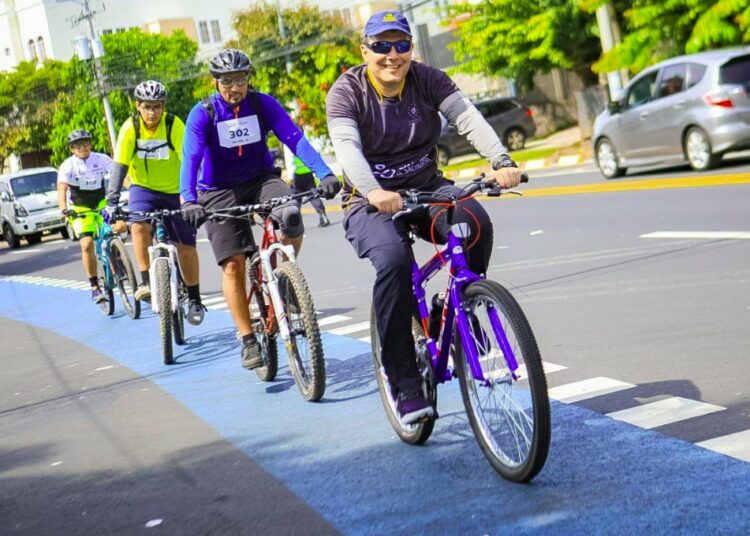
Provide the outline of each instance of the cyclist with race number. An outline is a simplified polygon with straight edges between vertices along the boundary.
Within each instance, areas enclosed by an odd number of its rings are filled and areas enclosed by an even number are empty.
[[[92,134],[84,129],[76,129],[68,134],[67,141],[72,154],[60,166],[57,179],[58,205],[63,215],[68,217],[68,209],[82,214],[72,220],[73,229],[79,238],[84,270],[91,286],[93,302],[98,303],[106,300],[98,281],[94,241],[101,215],[98,213],[105,207],[105,180],[111,171],[112,160],[108,155],[92,151]],[[72,203],[68,207],[68,195]]]
[[[251,61],[243,51],[225,48],[210,60],[209,68],[217,91],[196,105],[188,116],[181,171],[181,192],[185,217],[196,228],[206,221],[208,209],[218,209],[243,204],[261,203],[277,197],[292,195],[292,191],[280,177],[268,148],[267,136],[271,132],[309,167],[319,179],[326,198],[333,198],[341,187],[340,183],[276,99],[249,87]],[[249,219],[229,219],[221,222],[207,222],[207,233],[217,262],[222,268],[223,290],[226,301],[242,340],[241,363],[244,368],[251,369],[263,366],[260,345],[253,333],[245,285],[245,257],[255,249]],[[274,208],[272,215],[280,229],[283,243],[291,244],[298,252],[304,232],[299,203],[294,201]]]
[[[157,81],[148,80],[141,83],[134,90],[137,112],[121,126],[116,146],[112,175],[107,195],[107,206],[105,210],[114,216],[116,212],[125,177],[129,174],[131,182],[128,207],[131,212],[151,212],[164,209],[175,210],[180,208],[180,192],[179,175],[185,125],[178,117],[166,111],[167,89]],[[166,222],[169,238],[176,243],[182,276],[187,288],[189,304],[186,318],[192,325],[199,325],[203,320],[206,308],[202,304],[199,288],[199,262],[196,247],[196,231],[181,216],[172,216]],[[135,294],[136,299],[143,300],[150,298],[149,263],[148,248],[152,242],[152,224],[143,217],[133,216],[131,230],[135,256],[142,281]]]
[[[431,223],[440,207],[394,222],[390,217],[404,206],[398,190],[408,188],[454,194],[461,191],[437,169],[436,148],[441,126],[440,111],[493,167],[489,178],[505,189],[519,185],[521,174],[495,132],[469,100],[443,71],[412,60],[412,33],[407,19],[398,11],[382,11],[371,16],[364,28],[360,48],[365,64],[351,68],[333,84],[326,101],[328,125],[336,156],[344,171],[344,226],[346,236],[360,258],[368,258],[376,271],[373,297],[384,367],[391,383],[397,390],[397,410],[403,424],[411,424],[423,418],[434,416],[434,410],[422,393],[411,327],[414,306],[412,294],[411,261],[408,244],[408,224],[415,224],[420,238],[430,239]],[[482,239],[467,253],[470,269],[479,274],[485,274],[492,253],[493,229],[489,216],[477,201],[468,198],[462,205],[466,210],[456,211],[454,221],[471,225],[473,237],[479,232]],[[445,243],[448,227],[444,211],[435,224],[435,238],[440,243]],[[368,203],[377,208],[377,212],[368,211]]]

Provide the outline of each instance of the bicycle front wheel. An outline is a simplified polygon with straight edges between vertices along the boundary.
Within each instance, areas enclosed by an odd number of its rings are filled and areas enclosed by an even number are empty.
[[[98,307],[103,314],[110,317],[114,312],[114,294],[112,288],[109,286],[105,272],[104,267],[101,262],[97,262],[97,275],[100,288],[104,294],[105,300],[99,302]]]
[[[296,383],[304,399],[308,401],[319,401],[325,390],[325,366],[323,350],[316,314],[311,294],[303,274],[296,263],[285,261],[279,265],[275,272],[283,305],[290,331],[290,339],[287,345],[291,370]]]
[[[124,245],[120,239],[116,238],[110,242],[110,264],[123,306],[127,314],[133,319],[139,319],[141,311],[141,304],[140,300],[136,300],[134,296],[137,286],[134,268]]]
[[[477,380],[468,364],[461,338],[456,334],[456,371],[460,381],[463,400],[471,427],[482,451],[494,469],[506,479],[516,482],[528,482],[542,469],[547,457],[551,437],[550,411],[546,380],[539,351],[532,330],[519,305],[509,292],[496,282],[484,280],[470,284],[464,291],[462,306],[468,317],[471,331],[471,343],[476,349],[483,378]],[[505,336],[519,366],[514,375],[510,370],[500,342]]]
[[[169,365],[173,364],[172,327],[173,316],[171,309],[170,266],[168,257],[160,257],[155,259],[156,267],[155,271],[156,275],[156,286],[158,299],[159,319],[163,360],[164,364]]]
[[[187,290],[180,277],[178,287],[179,291],[179,295],[177,309],[172,316],[173,337],[176,345],[183,345],[186,343],[185,332],[185,319],[186,315],[185,310],[187,298]]]
[[[268,310],[260,281],[259,266],[260,258],[256,252],[252,258],[246,261],[246,278],[248,293],[248,302],[253,330],[261,348],[261,356],[264,362],[264,366],[254,369],[259,379],[265,382],[273,381],[277,375],[278,367],[278,350],[276,340],[276,332],[269,328]]]

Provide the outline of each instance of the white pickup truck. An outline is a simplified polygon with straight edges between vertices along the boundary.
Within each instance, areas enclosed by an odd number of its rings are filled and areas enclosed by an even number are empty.
[[[57,170],[51,167],[28,169],[0,176],[0,226],[3,238],[10,248],[18,248],[22,237],[30,244],[38,243],[45,232],[60,232],[64,237],[68,237],[65,218],[60,213],[57,200]]]

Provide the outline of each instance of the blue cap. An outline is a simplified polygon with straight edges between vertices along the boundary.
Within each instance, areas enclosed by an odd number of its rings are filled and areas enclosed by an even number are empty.
[[[368,20],[363,29],[363,36],[373,36],[391,30],[395,30],[403,32],[408,35],[412,36],[408,21],[404,15],[397,11],[381,11],[372,15]]]

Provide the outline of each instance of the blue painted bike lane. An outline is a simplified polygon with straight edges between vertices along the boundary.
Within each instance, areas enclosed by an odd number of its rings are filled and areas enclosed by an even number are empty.
[[[439,391],[440,418],[427,445],[416,448],[399,442],[387,422],[376,390],[368,344],[344,337],[324,334],[328,379],[324,401],[314,404],[303,402],[285,366],[275,382],[263,383],[239,365],[239,349],[228,313],[210,311],[201,327],[187,326],[188,345],[176,349],[177,364],[167,367],[161,363],[158,323],[149,311],[137,322],[123,316],[105,317],[78,291],[0,281],[0,314],[68,337],[106,355],[158,385],[276,477],[338,529],[347,534],[475,533],[480,534],[530,533],[563,534],[599,533],[636,534],[696,533],[750,534],[750,465],[665,436],[621,423],[573,405],[553,404],[553,441],[548,463],[531,485],[509,484],[494,473],[478,449],[465,416],[457,383],[442,385]],[[280,363],[285,364],[285,353],[280,349]]]

